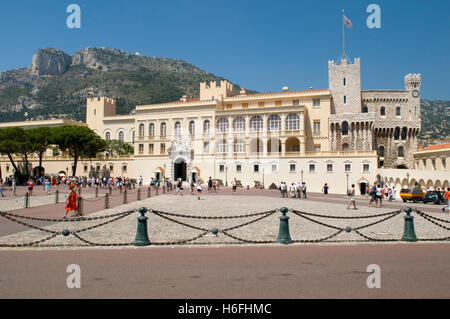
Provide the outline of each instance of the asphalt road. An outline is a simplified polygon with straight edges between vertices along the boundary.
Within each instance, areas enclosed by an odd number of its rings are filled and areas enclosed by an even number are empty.
[[[129,248],[113,250],[101,249],[0,251],[0,298],[179,298],[183,299],[198,298],[202,299],[259,298],[291,299],[306,298],[450,298],[450,244],[438,244],[403,243],[399,244],[353,245],[299,245],[262,247],[225,247]],[[81,270],[81,288],[67,288],[66,281],[69,275],[66,271],[68,264],[78,264]],[[367,288],[366,281],[371,273],[366,271],[369,264],[378,264],[381,270],[381,288]]]

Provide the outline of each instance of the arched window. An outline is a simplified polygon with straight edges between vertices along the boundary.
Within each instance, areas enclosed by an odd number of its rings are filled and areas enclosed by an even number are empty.
[[[111,140],[111,133],[110,132],[106,132],[105,136],[105,140],[107,140],[107,141]]]
[[[400,134],[400,128],[398,127],[396,127],[394,131],[394,138],[395,140],[399,140]]]
[[[226,133],[228,132],[229,124],[227,119],[225,118],[220,118],[217,122],[217,129],[218,133]]]
[[[233,120],[233,131],[236,132],[244,132],[245,130],[245,119],[242,117],[238,117]]]
[[[397,151],[398,155],[397,153],[398,158],[403,158],[404,156],[404,148],[403,146],[399,146]]]
[[[300,128],[300,119],[298,115],[296,114],[289,114],[286,118],[286,130],[299,130]]]
[[[175,124],[174,128],[175,134],[175,136],[179,137],[181,134],[181,124],[178,120]]]
[[[396,116],[401,116],[401,108],[402,107],[398,106],[396,108]]]
[[[234,153],[245,153],[245,141],[242,139],[235,139],[234,142]]]
[[[154,123],[151,123],[149,126],[149,135],[150,137],[154,137],[155,133],[155,127]]]
[[[145,133],[145,128],[144,124],[140,124],[139,127],[139,137],[144,137]]]
[[[349,151],[349,144],[345,143],[342,145],[342,151],[345,152]]]
[[[124,142],[124,132],[122,131],[121,130],[118,134],[118,139],[123,142]]]
[[[203,133],[205,137],[209,137],[210,133],[210,122],[209,120],[205,120],[203,123]]]
[[[216,153],[221,154],[223,154],[227,153],[227,144],[225,139],[221,139],[219,140],[218,140],[216,148]]]
[[[403,127],[401,133],[401,138],[402,140],[406,140],[407,136],[407,128],[405,127]]]
[[[166,135],[166,123],[164,122],[162,122],[160,128],[160,135],[163,137],[167,136]]]
[[[384,146],[380,146],[378,149],[378,156],[383,157],[384,157],[385,153],[385,150]]]
[[[342,135],[348,135],[348,122],[344,121],[342,124],[342,131],[341,129]]]
[[[191,136],[195,135],[195,123],[194,121],[190,121],[189,124],[189,133]]]
[[[260,116],[256,115],[257,116],[253,116],[250,121],[250,130],[253,131],[262,131],[263,127],[263,120]]]
[[[271,115],[268,120],[268,130],[271,131],[280,131],[281,129],[281,119],[279,115],[273,114],[275,115]]]
[[[385,116],[386,114],[386,110],[384,106],[381,106],[380,111],[380,116]]]

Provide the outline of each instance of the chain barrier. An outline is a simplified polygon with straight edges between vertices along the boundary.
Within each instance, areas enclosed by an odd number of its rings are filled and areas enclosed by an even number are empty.
[[[148,213],[153,214],[164,219],[182,226],[201,231],[201,234],[191,238],[176,241],[164,242],[150,242],[150,245],[174,245],[191,243],[192,244],[203,244],[193,242],[203,237],[210,232],[216,235],[220,233],[238,242],[227,242],[227,244],[239,244],[243,243],[256,244],[273,244],[278,242],[275,240],[252,240],[244,238],[231,234],[230,231],[255,223],[267,218],[281,210],[277,209],[262,212],[247,214],[227,216],[206,216],[179,214],[166,212],[153,209],[149,209]],[[129,216],[138,210],[134,209],[109,215],[90,217],[82,217],[70,219],[41,218],[37,217],[19,215],[0,211],[0,216],[27,227],[52,234],[52,235],[44,239],[28,243],[20,244],[0,244],[0,247],[21,247],[37,245],[44,247],[41,244],[61,234],[65,236],[71,234],[85,244],[92,246],[128,246],[133,245],[133,242],[118,243],[95,243],[80,236],[81,233],[109,224]],[[335,232],[325,237],[316,239],[300,239],[292,240],[293,243],[345,242],[365,242],[369,241],[378,242],[398,242],[402,239],[381,239],[371,237],[362,233],[361,230],[384,222],[397,216],[404,211],[398,210],[380,214],[363,216],[338,216],[315,214],[291,209],[288,211],[297,216],[322,226],[336,230]],[[32,225],[18,219],[53,222],[78,222],[108,219],[104,222],[81,229],[73,231],[65,230],[61,232],[51,230]],[[216,228],[212,230],[183,222],[174,218],[179,218],[213,220],[220,220],[246,218],[250,218],[255,216],[255,218],[238,225],[226,228],[220,230]],[[347,227],[343,228],[312,218],[313,217],[319,218],[352,220],[385,217],[370,223],[353,228]],[[417,210],[413,210],[420,216],[426,220],[446,230],[450,230],[449,228],[437,222],[450,223],[450,221],[438,218],[427,214]],[[366,240],[330,240],[344,231],[350,232],[352,231]],[[434,238],[419,239],[419,241],[445,241],[450,239],[450,237]],[[101,197],[90,201],[97,201],[105,199]],[[118,195],[123,197],[123,193]],[[214,244],[212,243],[202,243],[205,244]]]
[[[253,217],[261,215],[269,214],[270,213],[274,213],[278,211],[277,209],[263,212],[248,214],[241,215],[225,216],[212,216],[192,215],[188,215],[172,213],[151,209],[149,211],[163,215],[168,215],[168,216],[184,218],[199,219],[231,219],[240,218]]]

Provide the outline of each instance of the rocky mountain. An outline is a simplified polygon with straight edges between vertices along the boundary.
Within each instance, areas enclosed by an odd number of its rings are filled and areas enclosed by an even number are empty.
[[[425,146],[445,142],[450,142],[450,101],[445,101],[437,100],[433,101],[422,99],[421,101],[422,129],[419,135],[419,141]]]
[[[199,82],[223,79],[182,60],[144,56],[137,54],[127,53],[121,50],[105,48],[88,48],[77,51],[72,57],[59,49],[40,49],[34,55],[30,67],[0,73],[0,122],[19,121],[30,119],[68,118],[80,121],[85,121],[85,102],[87,97],[103,95],[117,99],[117,113],[122,114],[128,114],[138,104],[160,103],[177,100],[184,95],[191,97],[199,97]],[[240,91],[239,85],[234,84],[236,94]]]

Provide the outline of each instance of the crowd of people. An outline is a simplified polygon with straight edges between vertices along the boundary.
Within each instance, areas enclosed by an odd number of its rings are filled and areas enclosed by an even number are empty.
[[[293,198],[307,198],[306,195],[306,189],[307,187],[305,182],[299,183],[301,182],[295,183],[296,182],[291,183],[288,190],[288,184],[287,186],[286,182],[282,181],[279,188],[282,198],[288,198],[288,192],[289,190],[290,197]]]

